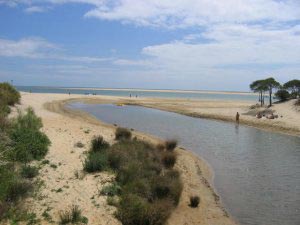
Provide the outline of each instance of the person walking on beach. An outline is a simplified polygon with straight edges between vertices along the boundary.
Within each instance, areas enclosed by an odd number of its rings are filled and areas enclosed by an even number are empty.
[[[236,114],[236,123],[240,123],[239,122],[240,115],[238,111]]]

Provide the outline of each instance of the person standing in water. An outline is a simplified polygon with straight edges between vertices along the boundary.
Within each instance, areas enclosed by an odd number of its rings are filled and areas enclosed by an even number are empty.
[[[240,123],[239,122],[240,115],[238,111],[236,114],[236,123]]]

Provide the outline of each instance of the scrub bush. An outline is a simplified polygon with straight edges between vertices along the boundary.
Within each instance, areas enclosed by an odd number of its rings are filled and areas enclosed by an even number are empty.
[[[92,139],[91,144],[91,151],[95,152],[102,151],[107,150],[105,149],[109,148],[109,144],[104,140],[102,136],[98,135],[100,136],[96,136]]]
[[[87,158],[84,162],[83,166],[85,171],[89,173],[98,172],[105,170],[107,167],[108,166],[107,155],[100,152],[90,152]]]
[[[175,153],[173,152],[163,152],[162,155],[162,161],[165,167],[168,168],[173,168],[176,162],[177,158]]]
[[[12,141],[12,145],[13,151],[11,157],[15,160],[21,162],[29,162],[33,160],[41,160],[47,154],[49,145],[50,145],[50,141],[46,135],[40,131],[41,126],[42,128],[42,123],[40,118],[36,116],[32,108],[28,108],[26,111],[26,114],[19,113],[17,119],[13,122],[12,127],[10,133],[10,137]]]
[[[198,206],[200,202],[200,200],[199,196],[191,196],[190,199],[190,207],[194,208],[198,207]]]
[[[173,151],[177,146],[177,141],[175,140],[167,140],[165,143],[165,147],[167,151]]]
[[[27,166],[23,166],[21,170],[21,176],[24,178],[28,178],[30,179],[36,177],[38,174],[38,168],[34,167],[35,166],[25,165]]]
[[[7,105],[12,106],[17,103],[19,103],[20,99],[20,95],[18,91],[11,85],[8,83],[0,83],[0,101],[3,105]]]
[[[118,140],[130,140],[132,135],[131,131],[125,128],[118,127],[116,130],[115,135],[115,139]]]

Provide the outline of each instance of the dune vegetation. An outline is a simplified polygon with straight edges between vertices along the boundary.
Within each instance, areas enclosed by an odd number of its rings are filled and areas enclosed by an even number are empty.
[[[44,133],[40,131],[42,124],[41,119],[37,117],[32,109],[28,108],[25,113],[19,112],[17,117],[12,119],[8,119],[8,115],[11,110],[9,108],[20,102],[20,95],[14,87],[7,83],[0,83],[0,221],[6,220],[13,224],[17,223],[19,221],[26,220],[30,224],[36,219],[34,214],[26,211],[23,200],[28,196],[32,195],[34,191],[38,188],[39,181],[35,178],[38,174],[38,168],[29,164],[31,161],[43,159],[47,153],[50,142],[48,138]]]
[[[180,178],[180,174],[174,167],[176,160],[176,154],[174,150],[177,144],[176,140],[155,146],[150,143],[133,138],[131,132],[124,128],[117,128],[115,135],[116,143],[110,146],[101,136],[94,137],[92,141],[91,147],[83,166],[86,172],[112,171],[115,175],[115,181],[101,190],[100,194],[107,196],[107,203],[116,207],[117,209],[115,216],[125,225],[157,225],[164,224],[179,201],[182,190],[182,184]]]

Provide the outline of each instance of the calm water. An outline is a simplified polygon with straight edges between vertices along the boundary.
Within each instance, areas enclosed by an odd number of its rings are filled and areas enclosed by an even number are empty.
[[[223,203],[229,212],[241,225],[300,225],[300,138],[296,137],[262,131],[254,128],[239,126],[229,123],[188,117],[174,113],[134,106],[128,106],[120,107],[112,105],[93,105],[78,103],[72,103],[70,107],[83,110],[88,112],[105,122],[131,128],[163,138],[177,138],[181,145],[193,151],[208,161],[215,173],[214,184],[222,199]]]
[[[96,93],[97,95],[118,96],[128,96],[132,93],[132,96],[138,95],[140,97],[149,97],[172,98],[190,98],[209,99],[232,100],[257,101],[258,97],[255,95],[230,94],[217,94],[195,93],[177,93],[152,91],[139,91],[135,90],[130,91],[124,90],[90,90],[66,89],[54,87],[50,87],[28,86],[17,86],[18,91],[22,91],[36,93],[64,93],[68,94],[69,92],[72,94],[89,94]]]

